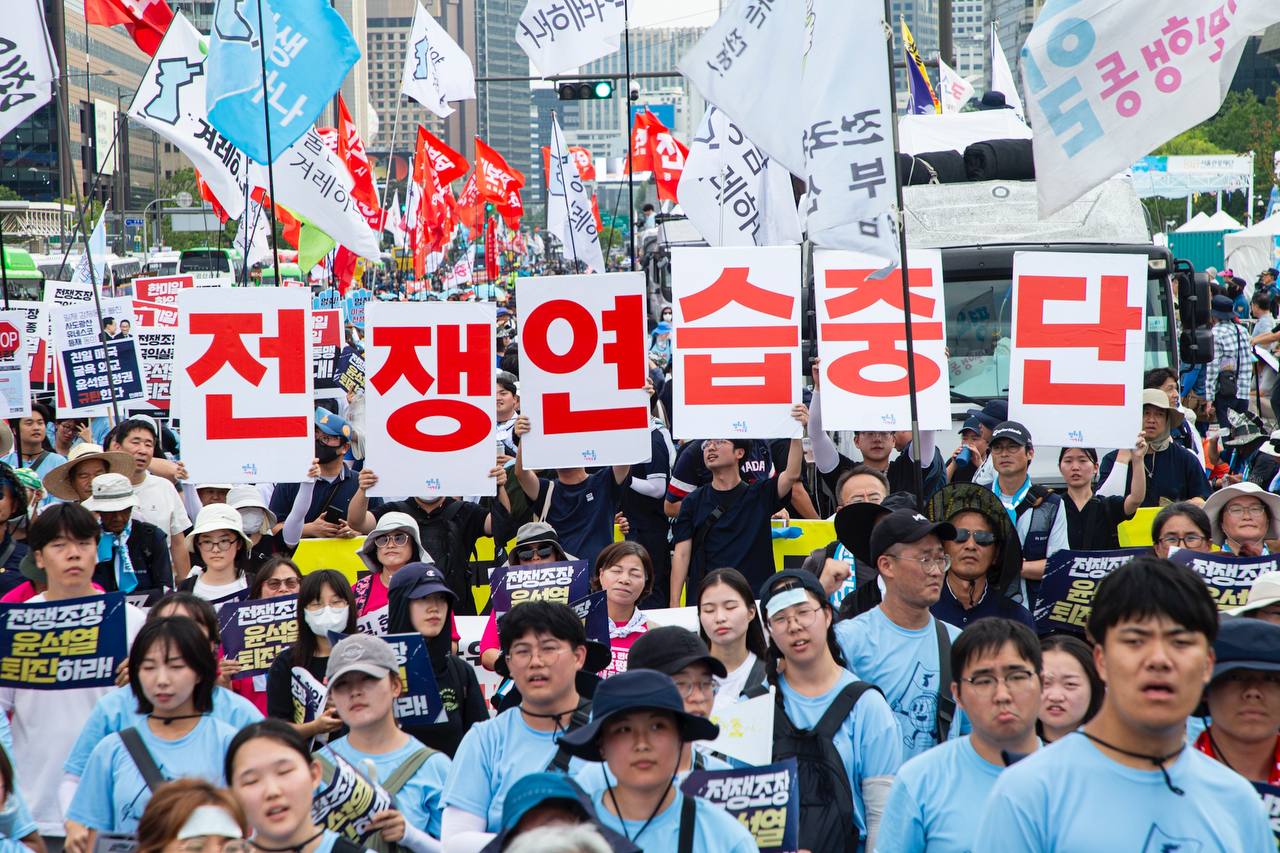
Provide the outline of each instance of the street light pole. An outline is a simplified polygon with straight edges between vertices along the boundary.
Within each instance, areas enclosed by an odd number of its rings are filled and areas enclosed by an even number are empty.
[[[142,220],[143,226],[143,239],[144,265],[149,259],[150,243],[148,239],[147,230],[147,212],[152,206],[166,201],[173,202],[177,202],[176,198],[168,197],[154,199],[144,207]],[[160,208],[157,208],[156,234],[158,239],[160,233],[160,219],[161,215]]]

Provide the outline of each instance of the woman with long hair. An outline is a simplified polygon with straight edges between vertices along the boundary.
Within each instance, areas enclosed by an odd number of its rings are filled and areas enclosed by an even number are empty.
[[[629,651],[636,640],[650,628],[649,623],[637,603],[652,590],[653,566],[648,550],[636,542],[624,541],[609,544],[598,554],[590,579],[591,592],[605,591],[609,618],[611,661],[610,666],[600,674],[607,677],[626,670]]]
[[[740,572],[732,568],[721,568],[709,572],[699,585],[695,602],[700,621],[699,635],[710,651],[711,655],[723,665],[728,675],[722,678],[716,675],[717,691],[714,704],[715,710],[767,692],[765,659],[769,650],[750,585]]]

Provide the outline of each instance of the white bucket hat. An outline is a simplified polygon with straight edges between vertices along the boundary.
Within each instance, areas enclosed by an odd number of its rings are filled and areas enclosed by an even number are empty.
[[[227,496],[227,504],[237,511],[250,508],[257,508],[263,510],[265,516],[261,532],[265,535],[270,533],[277,523],[277,517],[268,507],[262,498],[260,491],[255,486],[242,484],[230,487]]]
[[[1228,502],[1235,498],[1247,496],[1258,498],[1267,508],[1271,517],[1265,539],[1280,539],[1280,495],[1274,494],[1252,482],[1242,482],[1221,489],[1210,496],[1205,502],[1203,508],[1211,523],[1212,539],[1215,544],[1221,545],[1225,538],[1220,521],[1220,517]]]
[[[1260,574],[1251,585],[1245,604],[1234,608],[1224,610],[1223,612],[1232,616],[1240,616],[1273,604],[1280,603],[1280,571],[1272,571]]]
[[[138,501],[130,479],[122,474],[106,473],[93,478],[91,497],[85,500],[82,505],[88,510],[100,512],[114,512],[137,507]]]
[[[423,559],[425,554],[420,537],[420,530],[416,521],[409,514],[398,512],[387,512],[378,521],[373,531],[368,534],[357,554],[371,572],[377,573],[381,571],[381,564],[377,561],[375,539],[381,534],[398,531],[408,532],[417,549],[417,556],[410,559]]]
[[[197,539],[201,534],[221,530],[233,531],[241,540],[247,552],[253,545],[243,531],[243,522],[239,512],[227,504],[221,503],[208,504],[199,510],[193,529],[186,538],[187,551],[194,553]]]

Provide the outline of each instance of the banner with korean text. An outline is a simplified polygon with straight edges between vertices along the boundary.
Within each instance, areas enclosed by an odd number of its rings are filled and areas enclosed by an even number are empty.
[[[649,461],[651,452],[649,402],[645,387],[647,376],[644,277],[641,273],[603,274],[520,278],[515,289],[522,319],[520,331],[521,412],[529,417],[531,430],[522,440],[523,464],[532,469],[630,464]]]
[[[178,324],[177,296],[183,290],[192,288],[196,285],[192,275],[177,275],[173,276],[147,277],[134,279],[133,309],[135,317],[140,325],[152,327],[176,328]]]
[[[162,413],[169,412],[172,396],[173,364],[178,324],[178,292],[195,287],[195,279],[189,275],[140,278],[134,281],[133,311],[138,327],[135,333],[146,395],[145,405],[134,405],[135,410],[148,407]]]
[[[119,592],[53,602],[0,605],[0,687],[51,690],[114,686],[116,667],[127,655],[125,594]]]
[[[371,833],[370,826],[375,814],[395,807],[395,800],[375,781],[370,781],[354,767],[330,748],[319,751],[323,773],[320,785],[312,800],[311,819],[324,829],[336,832],[350,842],[363,842]]]
[[[891,431],[911,428],[905,313],[901,274],[898,269],[879,279],[871,277],[883,266],[883,259],[852,251],[814,251],[815,299],[818,323],[818,352],[821,359],[821,404],[824,429],[838,430]],[[930,249],[909,251],[910,309],[919,428],[923,430],[949,429],[951,422],[950,393],[946,347],[941,251]]]
[[[797,762],[794,758],[762,766],[727,770],[694,770],[680,785],[685,796],[696,796],[722,808],[750,831],[759,850],[790,853],[799,849],[800,803]]]
[[[1069,633],[1083,636],[1098,586],[1106,576],[1138,555],[1147,553],[1147,549],[1132,548],[1106,551],[1058,551],[1049,558],[1038,593],[1034,614],[1038,634]]]
[[[31,400],[27,331],[27,313],[20,310],[0,310],[0,414],[5,418],[21,418],[30,412]]]
[[[312,335],[313,377],[316,391],[338,388],[336,377],[337,358],[343,342],[342,313],[340,309],[315,310],[313,306],[311,327]]]
[[[1128,448],[1140,424],[1147,282],[1146,254],[1019,252],[1014,254],[1011,346],[996,345],[996,358],[1008,351],[1009,418],[1026,426],[1037,445],[1059,447]]]
[[[1187,566],[1197,573],[1207,585],[1218,609],[1222,610],[1246,605],[1250,588],[1261,574],[1280,570],[1280,555],[1271,554],[1254,557],[1239,557],[1223,552],[1203,553],[1185,549],[1179,549],[1170,553],[1169,559],[1176,563]]]
[[[90,302],[52,309],[52,337],[57,352],[58,392],[58,412],[95,414],[114,400],[119,403],[144,399],[144,390],[136,341],[133,336],[133,321],[131,301],[125,298],[102,298],[99,307]]]
[[[532,601],[551,601],[567,605],[586,597],[589,591],[589,581],[586,561],[572,561],[559,563],[507,566],[496,568],[491,575],[493,610],[499,617],[518,605]]]
[[[9,304],[10,309],[21,312],[23,323],[22,333],[31,389],[41,391],[52,390],[54,383],[54,371],[52,349],[49,343],[50,333],[49,306],[46,302],[12,300]]]
[[[382,637],[396,654],[403,691],[395,701],[394,709],[397,722],[403,726],[431,725],[443,721],[444,708],[442,699],[429,658],[424,637],[417,633],[389,635]]]
[[[179,294],[180,321],[175,357],[176,412],[183,426],[184,462],[194,482],[297,482],[305,474],[314,455],[311,340],[310,329],[310,294],[306,289],[265,287],[250,289],[191,289]]]
[[[674,306],[674,438],[799,438],[803,427],[792,416],[791,407],[802,402],[800,334],[801,286],[801,255],[799,247],[676,248],[672,250],[672,294]]]
[[[487,475],[496,466],[494,384],[494,348],[495,306],[491,303],[428,302],[420,303],[367,303],[366,307],[366,423],[386,425],[366,434],[366,465],[379,476],[378,483],[369,493],[374,496],[398,496],[495,495],[495,481]]]
[[[218,613],[223,656],[238,661],[242,669],[232,678],[237,679],[266,674],[279,652],[293,645],[297,638],[297,595],[288,595],[224,605]]]

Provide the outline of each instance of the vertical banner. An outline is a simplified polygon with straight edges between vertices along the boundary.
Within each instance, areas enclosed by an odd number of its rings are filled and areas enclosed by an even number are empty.
[[[32,390],[52,390],[54,383],[54,376],[52,350],[49,344],[50,330],[49,307],[47,303],[42,302],[11,300],[9,309],[21,312],[23,323],[23,338],[30,385]]]
[[[818,322],[818,352],[821,359],[821,403],[824,428],[835,430],[892,431],[911,427],[902,277],[898,269],[877,280],[871,276],[884,265],[882,259],[860,253],[818,250],[814,252],[815,298]],[[950,391],[947,368],[941,252],[935,249],[909,251],[910,310],[919,423],[921,430],[949,429],[951,422]]]
[[[27,329],[27,312],[20,310],[0,311],[0,415],[6,419],[25,417],[30,411],[31,397]]]
[[[52,334],[58,357],[58,413],[83,413],[114,401],[121,403],[143,399],[144,393],[136,341],[133,337],[133,319],[130,299],[104,297],[100,302],[102,315],[100,320],[97,306],[87,303],[52,309]]]
[[[373,496],[414,496],[426,498],[453,495],[493,495],[497,486],[487,473],[496,465],[494,383],[494,348],[495,306],[491,303],[394,303],[370,302],[364,308],[366,328],[366,423],[386,426],[366,434],[366,464],[380,477]]]
[[[522,439],[524,466],[531,469],[629,464],[649,461],[651,450],[649,404],[645,386],[647,376],[644,277],[640,272],[522,278],[517,281],[516,292],[522,320],[520,329],[521,409],[530,418],[531,432]]]
[[[176,415],[181,419],[186,446],[184,461],[194,482],[296,482],[304,476],[314,455],[310,295],[305,289],[263,287],[251,289],[191,289],[179,294],[180,321],[176,349]]]
[[[1147,259],[1145,254],[1018,252],[1014,256],[1013,318],[1009,378],[1009,417],[1027,426],[1037,445],[1105,448],[1130,447],[1141,420],[1141,405],[1147,277]]]
[[[672,250],[672,287],[676,333],[673,348],[674,378],[674,438],[799,438],[803,427],[791,416],[791,408],[802,401],[800,352],[801,256],[799,247],[751,248],[680,248]]]
[[[342,313],[340,309],[314,310],[314,298],[311,326],[312,338],[313,376],[315,390],[337,389],[338,385],[335,375],[337,366],[337,356],[342,347],[343,340]]]

